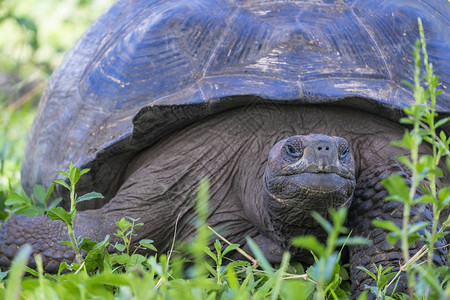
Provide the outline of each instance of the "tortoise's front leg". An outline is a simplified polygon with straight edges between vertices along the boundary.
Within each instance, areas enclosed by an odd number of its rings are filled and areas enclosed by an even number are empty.
[[[398,272],[400,264],[404,264],[399,241],[396,245],[389,244],[386,239],[387,232],[373,225],[372,221],[379,218],[392,221],[401,228],[403,211],[403,204],[393,201],[385,201],[388,193],[381,183],[381,180],[395,173],[400,175],[408,180],[411,176],[408,170],[396,161],[391,160],[384,163],[379,163],[364,170],[357,180],[357,184],[355,192],[355,197],[349,212],[349,226],[353,231],[353,235],[366,237],[373,241],[372,246],[355,246],[350,248],[350,275],[352,283],[352,294],[360,294],[364,289],[365,285],[374,286],[375,282],[362,270],[357,269],[357,266],[362,266],[375,273],[374,265],[381,265],[385,268],[391,266],[395,267],[391,272]],[[413,206],[410,213],[411,217],[410,222],[431,221],[433,217],[431,209],[427,205]],[[434,258],[434,263],[438,265],[445,265],[447,253],[444,248],[445,240],[441,239],[436,244],[437,249]],[[407,292],[407,281],[404,275],[397,286],[397,291]],[[410,248],[410,256],[414,255],[425,243],[417,241]],[[426,260],[426,256],[421,259]],[[393,284],[390,290],[392,292]]]
[[[9,220],[0,222],[0,267],[3,269],[9,267],[16,254],[18,249],[26,243],[32,246],[33,252],[30,263],[31,267],[35,268],[34,255],[41,253],[45,271],[51,273],[57,273],[60,263],[64,261],[70,263],[74,261],[75,257],[75,252],[70,246],[60,243],[62,241],[70,241],[67,228],[61,221],[52,221],[46,216],[37,216],[31,217],[20,215],[12,215]],[[101,241],[108,234],[113,233],[104,230],[105,222],[104,214],[99,210],[97,215],[93,215],[90,211],[80,211],[74,221],[75,235],[78,236],[88,237],[96,241]]]

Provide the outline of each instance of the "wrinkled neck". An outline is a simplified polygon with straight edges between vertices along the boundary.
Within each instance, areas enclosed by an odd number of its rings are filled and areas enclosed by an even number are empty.
[[[271,225],[266,228],[266,234],[286,247],[288,247],[291,239],[297,236],[308,234],[320,235],[321,230],[316,230],[320,227],[311,215],[313,209],[326,218],[328,217],[328,210],[329,206],[323,205],[318,205],[318,203],[327,203],[333,201],[329,195],[315,196],[314,199],[305,199],[308,197],[306,194],[304,199],[298,199],[298,205],[287,204],[281,197],[270,192],[264,179],[263,178],[262,201],[261,209],[265,212],[262,215],[266,217],[265,223]]]
[[[295,181],[285,179],[287,178],[276,176],[274,177],[268,166],[262,180],[262,204],[260,209],[264,211],[262,215],[266,218],[265,223],[271,225],[262,229],[273,239],[278,241],[287,247],[290,240],[298,235],[312,234],[319,237],[324,236],[324,232],[320,227],[318,223],[311,215],[314,210],[326,219],[329,219],[329,209],[344,206],[348,207],[351,203],[355,186],[355,180],[344,180],[334,189],[327,190],[314,188],[300,184]],[[323,180],[335,177],[335,174],[324,176]]]

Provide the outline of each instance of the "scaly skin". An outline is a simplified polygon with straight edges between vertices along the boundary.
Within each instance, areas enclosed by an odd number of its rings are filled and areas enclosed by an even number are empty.
[[[379,183],[384,177],[394,173],[408,174],[391,160],[361,169],[361,160],[354,165],[351,153],[355,153],[355,140],[347,153],[344,139],[322,135],[296,136],[280,141],[273,146],[264,173],[264,163],[256,163],[248,157],[255,159],[253,153],[265,152],[265,149],[252,148],[232,126],[226,127],[218,121],[231,122],[230,115],[239,115],[234,111],[210,121],[220,128],[229,128],[230,133],[212,135],[208,143],[203,143],[204,130],[213,130],[208,121],[172,137],[149,151],[137,156],[130,165],[130,172],[124,175],[124,182],[115,196],[102,208],[78,212],[75,224],[76,235],[83,235],[99,241],[107,234],[112,235],[118,229],[113,224],[123,216],[138,218],[146,225],[137,229],[138,238],[153,238],[159,251],[165,251],[170,243],[176,218],[180,212],[177,239],[187,242],[194,235],[192,201],[195,195],[197,179],[189,176],[211,176],[211,194],[209,224],[227,229],[225,237],[240,244],[246,249],[245,237],[250,236],[259,244],[267,257],[274,262],[280,261],[283,251],[290,250],[295,260],[311,263],[311,256],[306,252],[291,248],[288,240],[299,234],[314,234],[323,239],[323,233],[309,216],[313,209],[325,214],[329,207],[348,206],[356,184],[354,204],[350,207],[350,228],[359,235],[376,234],[374,244],[369,248],[352,248],[350,257],[352,289],[356,294],[367,284],[373,284],[354,267],[358,264],[370,269],[373,262],[395,264],[401,255],[397,247],[386,255],[376,252],[387,247],[384,239],[385,233],[371,227],[371,220],[381,214],[390,219],[391,203],[384,203],[385,192]],[[0,228],[0,264],[7,267],[19,246],[26,242],[31,243],[35,253],[43,253],[46,272],[56,272],[60,261],[73,261],[74,254],[70,248],[55,242],[68,239],[66,230],[60,222],[54,222],[45,217],[30,217],[14,216]],[[319,154],[317,142],[328,143],[330,156]],[[297,142],[300,148],[288,150],[293,156],[286,152],[286,141]],[[446,259],[444,252],[437,254],[436,263],[443,264]],[[242,157],[236,156],[236,149],[246,151]],[[356,127],[350,122],[341,122],[343,126]],[[298,120],[298,113],[292,112],[292,120]],[[247,168],[254,165],[261,166],[262,170]],[[332,201],[325,195],[327,191],[332,193]],[[333,189],[335,182],[343,189]],[[248,177],[256,171],[262,175]],[[228,138],[229,144],[223,144],[224,137]],[[383,154],[372,146],[375,154]],[[289,111],[282,115],[290,119]],[[259,187],[260,195],[252,191]],[[420,211],[412,211],[412,216],[417,215]],[[260,127],[262,132],[267,132],[266,127]],[[220,171],[221,176],[212,176]],[[426,218],[432,217],[426,212]],[[166,172],[169,168],[171,176]],[[313,114],[305,113],[306,117]]]
[[[30,244],[33,248],[35,254],[39,253],[42,255],[45,271],[53,273],[57,272],[59,265],[62,261],[70,262],[74,260],[75,254],[69,246],[59,243],[59,241],[64,241],[69,240],[66,228],[62,222],[58,221],[51,221],[45,216],[28,217],[19,215],[13,215],[7,222],[3,222],[0,231],[0,240],[2,244],[0,248],[0,265],[4,267],[9,266],[16,254],[19,247],[26,243]],[[35,267],[34,258],[30,263],[30,267]]]
[[[404,167],[394,160],[389,160],[369,167],[361,173],[356,182],[356,190],[354,178],[355,173],[353,159],[348,152],[347,142],[339,138],[319,135],[310,135],[290,138],[279,142],[272,149],[264,178],[266,188],[264,193],[267,211],[273,226],[272,231],[265,233],[277,244],[290,251],[300,261],[312,263],[305,251],[289,248],[289,239],[302,234],[313,233],[320,238],[325,239],[323,231],[313,229],[317,224],[309,217],[312,209],[326,216],[328,208],[351,204],[349,198],[353,199],[349,212],[348,224],[354,235],[367,237],[374,242],[371,246],[358,246],[350,247],[350,276],[352,280],[352,295],[359,295],[367,285],[371,286],[376,285],[370,276],[356,267],[362,266],[374,272],[373,264],[380,264],[384,267],[394,266],[393,271],[397,271],[402,257],[400,245],[390,245],[386,240],[387,232],[372,225],[372,221],[378,218],[388,219],[396,222],[401,228],[403,207],[397,202],[386,202],[387,192],[381,183],[382,179],[394,174],[398,174],[409,180],[410,174]],[[422,204],[411,209],[411,222],[431,221],[433,217],[431,208]],[[436,244],[437,250],[433,260],[436,265],[445,265],[447,253],[443,237]],[[407,292],[406,279],[402,277],[396,291]],[[298,145],[300,156],[290,155],[289,144]],[[410,248],[412,254],[418,251],[425,243],[416,241]],[[329,176],[328,174],[339,174],[339,180],[329,177],[321,178],[316,175]],[[305,174],[297,180],[291,178],[298,174]],[[265,249],[276,249],[274,245],[267,247],[267,241]],[[272,251],[267,251],[267,257],[273,257]],[[390,294],[393,290],[393,285],[389,289]],[[305,182],[311,183],[308,187]]]
[[[366,285],[374,285],[373,279],[361,270],[357,269],[357,266],[362,266],[373,272],[375,271],[373,264],[381,265],[385,268],[393,266],[392,272],[398,272],[400,263],[404,264],[399,242],[393,246],[386,241],[387,232],[374,226],[371,222],[376,219],[384,219],[392,221],[401,228],[402,222],[403,205],[398,202],[384,200],[389,194],[381,183],[382,179],[394,174],[400,175],[408,181],[411,176],[409,171],[396,161],[390,160],[385,163],[379,163],[368,168],[359,176],[353,202],[349,212],[348,224],[355,236],[365,236],[374,242],[371,246],[356,246],[350,247],[350,274],[352,279],[352,289],[356,295],[361,293]],[[431,222],[433,218],[432,209],[428,206],[423,204],[412,207],[411,212],[411,222]],[[447,250],[445,246],[445,241],[442,237],[436,244],[436,251],[433,259],[435,264],[439,266],[446,264]],[[412,257],[425,243],[417,241],[409,248]],[[397,291],[407,292],[406,278],[402,278],[398,285]],[[422,262],[426,260],[426,256],[418,260]],[[391,285],[388,291],[392,292],[394,285]],[[421,196],[419,191],[417,196]]]

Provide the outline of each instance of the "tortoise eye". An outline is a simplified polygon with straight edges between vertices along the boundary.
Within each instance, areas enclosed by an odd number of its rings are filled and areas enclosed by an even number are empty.
[[[288,155],[295,158],[301,157],[303,153],[302,154],[302,150],[298,147],[288,142],[285,146],[285,150]]]

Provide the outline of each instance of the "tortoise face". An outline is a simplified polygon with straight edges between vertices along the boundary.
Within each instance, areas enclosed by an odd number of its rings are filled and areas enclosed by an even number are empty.
[[[270,152],[264,176],[264,180],[265,206],[271,214],[282,215],[292,221],[303,219],[295,216],[296,212],[309,215],[312,209],[326,214],[330,207],[348,206],[352,198],[356,183],[355,174],[354,160],[349,150],[348,143],[344,138],[314,134],[305,136],[292,136],[275,144]]]

